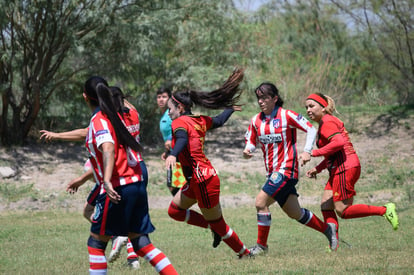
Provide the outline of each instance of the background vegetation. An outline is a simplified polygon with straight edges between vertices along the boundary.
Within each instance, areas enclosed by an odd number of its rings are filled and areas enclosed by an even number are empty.
[[[37,136],[39,129],[64,130],[87,126],[89,113],[81,97],[82,85],[87,77],[94,74],[102,75],[113,85],[118,85],[128,94],[132,96],[131,100],[139,109],[142,121],[143,141],[148,145],[158,141],[159,135],[154,123],[155,103],[155,90],[162,85],[171,85],[176,88],[187,87],[206,90],[213,89],[223,81],[236,65],[246,68],[244,103],[255,99],[250,91],[262,81],[272,81],[280,88],[287,104],[293,107],[302,105],[305,95],[312,91],[320,91],[332,96],[341,104],[352,106],[359,105],[412,105],[414,101],[413,91],[414,73],[413,42],[413,0],[394,1],[360,0],[264,1],[260,9],[246,11],[239,8],[241,3],[245,6],[254,1],[214,0],[210,1],[178,0],[173,1],[105,0],[90,1],[86,0],[58,1],[0,0],[0,90],[1,94],[0,135],[2,145],[21,144]]]

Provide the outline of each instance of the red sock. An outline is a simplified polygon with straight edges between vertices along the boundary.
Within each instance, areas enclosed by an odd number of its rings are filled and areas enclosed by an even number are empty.
[[[337,240],[339,237],[339,225],[337,216],[335,211],[333,210],[322,210],[322,212],[324,219],[325,223],[332,223],[336,225],[336,234]]]
[[[269,235],[271,224],[271,213],[257,213],[258,230],[257,243],[264,246],[267,246],[268,235]]]
[[[235,252],[240,255],[245,253],[247,249],[246,248],[239,238],[237,234],[227,225],[222,216],[220,218],[214,221],[209,221],[210,227],[213,230],[222,237],[222,240]]]
[[[146,246],[142,248],[137,252],[139,256],[140,256],[147,260],[156,270],[159,274],[168,275],[178,275],[177,271],[176,271],[171,263],[164,253],[162,251],[155,247],[151,243]]]
[[[302,208],[302,216],[298,221],[303,224],[316,230],[322,233],[324,233],[328,226],[327,224],[323,222],[315,215],[310,211],[308,209]]]
[[[179,207],[173,202],[171,202],[168,211],[169,216],[175,220],[188,223],[188,224],[201,227],[203,228],[207,228],[208,227],[208,223],[201,214],[189,209],[186,210]]]
[[[373,216],[377,215],[380,216],[384,215],[386,211],[386,207],[382,206],[375,206],[362,204],[358,204],[356,205],[352,205],[348,207],[343,211],[342,216],[341,218],[346,219],[357,218],[369,216]]]
[[[130,260],[138,258],[138,256],[135,252],[131,242],[129,238],[128,237],[128,241],[126,246],[127,248],[127,252],[128,254],[127,259]]]
[[[90,274],[106,274],[107,270],[107,263],[105,255],[105,249],[95,248],[88,246],[89,258],[90,269],[89,270]]]

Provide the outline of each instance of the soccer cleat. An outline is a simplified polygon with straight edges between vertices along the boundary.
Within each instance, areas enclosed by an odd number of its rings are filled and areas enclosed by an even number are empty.
[[[264,246],[260,244],[256,243],[258,244],[256,244],[250,248],[249,247],[250,253],[252,256],[256,256],[262,254],[266,254],[268,251],[268,246]]]
[[[384,215],[385,218],[389,221],[395,231],[396,230],[399,228],[399,221],[398,216],[395,209],[396,207],[394,203],[388,203],[384,205],[386,208],[386,212]]]
[[[126,245],[128,238],[128,237],[117,236],[112,238],[112,248],[110,253],[108,257],[108,262],[112,262],[116,260],[119,256],[122,247]]]
[[[251,251],[247,250],[244,253],[240,254],[238,254],[238,259],[241,259],[239,260],[244,259],[253,258],[256,256],[254,255],[253,255]]]
[[[336,236],[336,225],[332,223],[327,223],[328,226],[324,233],[327,238],[328,238],[329,242],[329,249],[332,251],[336,251],[338,246],[338,240]]]
[[[132,258],[134,259],[130,259],[126,260],[128,261],[128,266],[132,269],[136,270],[140,268],[140,264],[138,258]]]
[[[215,248],[218,247],[218,246],[222,240],[222,237],[217,233],[213,230],[211,230],[213,235],[213,241],[212,245],[214,249]]]

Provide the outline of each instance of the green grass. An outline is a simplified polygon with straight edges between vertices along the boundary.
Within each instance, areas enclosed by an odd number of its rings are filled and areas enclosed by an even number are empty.
[[[401,223],[400,229],[394,232],[382,216],[340,221],[340,237],[352,244],[351,248],[341,243],[337,253],[326,253],[327,241],[323,235],[287,218],[278,207],[272,207],[272,227],[269,239],[269,255],[245,260],[238,260],[232,250],[223,243],[216,250],[211,247],[212,238],[210,231],[170,220],[165,210],[151,210],[152,220],[157,229],[150,237],[153,243],[167,255],[180,274],[330,274],[334,273],[339,274],[410,274],[414,269],[412,258],[414,254],[414,223],[413,204],[398,206]],[[0,215],[0,274],[86,274],[88,270],[88,255],[86,245],[89,229],[88,223],[82,218],[81,213],[54,211],[20,214],[16,212]],[[257,230],[255,210],[252,206],[242,208],[224,208],[224,216],[229,225],[236,231],[247,246],[255,243]],[[114,263],[108,265],[109,274],[137,274],[126,267],[126,251],[123,251],[120,258]],[[141,260],[141,268],[138,274],[156,274],[153,268],[147,263]],[[320,217],[319,209],[310,207]]]

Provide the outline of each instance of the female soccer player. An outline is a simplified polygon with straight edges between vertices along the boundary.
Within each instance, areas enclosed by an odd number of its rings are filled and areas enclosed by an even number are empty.
[[[121,251],[121,248],[126,245],[127,251],[127,262],[130,267],[134,269],[139,269],[140,266],[138,258],[128,237],[120,236],[112,236],[112,247],[107,260],[111,262],[115,261],[118,257]],[[47,141],[55,140],[78,141],[84,141],[88,132],[88,128],[84,128],[82,129],[77,129],[70,131],[58,133],[44,130],[41,130],[41,135],[40,139],[44,139]],[[73,179],[68,183],[66,191],[72,194],[77,192],[78,188],[83,185],[86,181],[94,179],[94,175],[91,166],[89,158],[84,166],[85,173],[78,177]],[[84,206],[83,215],[89,222],[93,223],[93,216],[97,199],[100,192],[98,181],[88,195],[87,200]],[[117,109],[126,111],[128,109],[136,110],[135,107],[126,100],[121,89],[117,87],[111,87],[112,96]],[[125,106],[129,106],[126,109]]]
[[[164,253],[153,246],[148,236],[154,229],[149,216],[147,192],[146,190],[148,177],[146,167],[140,153],[142,149],[137,139],[139,135],[139,122],[138,113],[133,110],[122,112],[114,104],[110,88],[106,85],[106,81],[96,76],[88,79],[85,83],[83,97],[93,113],[86,138],[86,146],[90,154],[90,158],[94,173],[100,185],[101,193],[97,200],[88,245],[90,268],[90,274],[106,274],[107,266],[105,255],[105,249],[111,236],[128,236],[137,254],[149,261],[160,274],[178,274]]]
[[[271,83],[262,83],[255,90],[259,106],[262,111],[252,118],[245,136],[246,145],[242,155],[249,159],[259,143],[262,150],[267,174],[267,179],[256,198],[256,202],[258,229],[257,244],[250,249],[252,254],[257,255],[268,252],[267,241],[271,225],[271,214],[268,206],[277,201],[284,212],[291,218],[324,234],[328,238],[331,250],[337,247],[337,241],[334,229],[322,221],[308,209],[301,208],[298,201],[298,194],[295,187],[298,181],[298,157],[301,161],[301,166],[310,160],[310,153],[315,139],[316,131],[312,124],[300,115],[290,110],[282,109],[283,101],[276,86]],[[299,156],[296,147],[296,133],[297,129],[307,132],[306,143],[303,151]]]
[[[313,178],[324,169],[328,169],[330,176],[326,184],[321,203],[321,209],[325,220],[328,224],[332,224],[337,230],[339,229],[337,215],[344,219],[356,218],[376,215],[385,217],[391,224],[394,230],[398,229],[399,223],[394,203],[388,203],[384,206],[376,206],[361,204],[353,205],[353,198],[356,194],[354,187],[360,175],[361,169],[359,159],[355,151],[342,121],[336,117],[332,115],[335,110],[335,103],[331,97],[319,93],[308,95],[305,105],[307,113],[310,119],[319,124],[317,144],[318,149],[312,150],[310,155],[313,157],[323,156],[324,160],[315,167],[309,170],[306,174],[309,178]]]
[[[239,96],[239,85],[243,78],[243,70],[235,70],[225,83],[218,89],[211,92],[201,92],[189,90],[174,93],[168,103],[169,113],[172,120],[173,143],[173,149],[171,153],[166,159],[166,165],[167,169],[175,166],[177,159],[181,162],[187,182],[174,197],[168,209],[169,216],[175,220],[204,228],[210,228],[215,234],[215,239],[212,247],[217,247],[221,238],[240,258],[251,255],[249,251],[240,240],[237,234],[226,223],[223,217],[219,200],[220,188],[220,181],[214,168],[205,155],[204,150],[205,135],[208,130],[222,126],[235,110],[241,111],[240,107],[235,105]],[[213,117],[192,114],[191,108],[194,104],[213,109],[226,108],[220,115]],[[202,214],[189,209],[189,208],[197,202]]]

